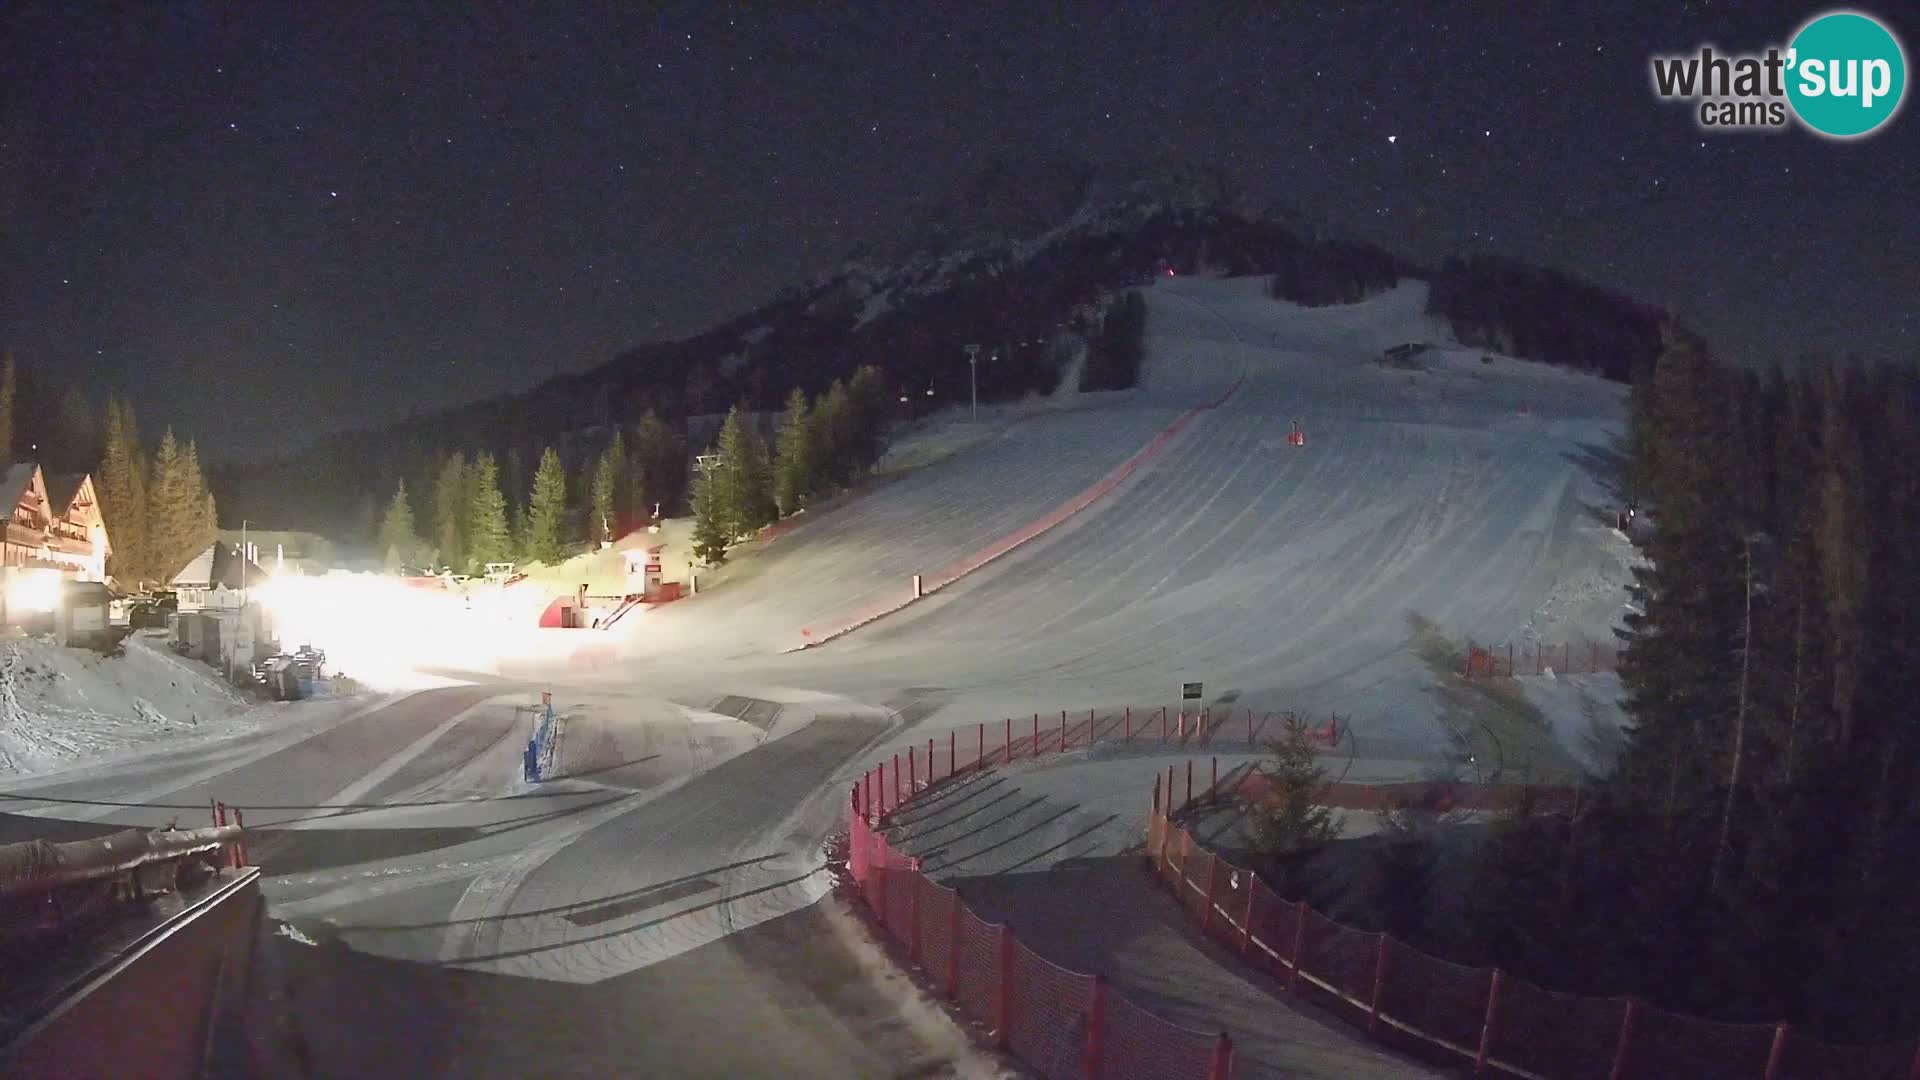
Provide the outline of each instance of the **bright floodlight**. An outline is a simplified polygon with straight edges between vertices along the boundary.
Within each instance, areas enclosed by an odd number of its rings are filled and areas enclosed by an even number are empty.
[[[7,608],[14,611],[43,612],[52,611],[58,605],[61,586],[61,577],[56,571],[41,569],[21,569],[12,574],[6,589]]]

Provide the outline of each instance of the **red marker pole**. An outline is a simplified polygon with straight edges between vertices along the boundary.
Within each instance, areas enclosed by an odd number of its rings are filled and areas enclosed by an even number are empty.
[[[1131,741],[1131,714],[1130,705],[1124,708],[1123,719],[1123,728],[1124,734],[1123,741]]]
[[[1006,740],[1003,748],[1006,761],[1009,765],[1012,761],[1013,747],[1013,741],[1011,733],[1011,719],[1009,716],[1006,720]]]
[[[977,734],[978,741],[975,771],[983,770],[986,765],[986,761],[984,749],[984,722],[979,722]]]
[[[1032,742],[1030,753],[1030,758],[1037,758],[1039,751],[1039,720],[1037,711],[1032,718]]]

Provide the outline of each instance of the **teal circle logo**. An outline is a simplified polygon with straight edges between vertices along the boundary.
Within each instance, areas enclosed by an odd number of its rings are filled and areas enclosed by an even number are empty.
[[[1814,131],[1835,138],[1851,138],[1869,134],[1890,120],[1898,110],[1905,90],[1905,56],[1900,44],[1891,32],[1876,19],[1854,12],[1833,12],[1814,18],[1799,31],[1789,45],[1787,97],[1798,118]]]

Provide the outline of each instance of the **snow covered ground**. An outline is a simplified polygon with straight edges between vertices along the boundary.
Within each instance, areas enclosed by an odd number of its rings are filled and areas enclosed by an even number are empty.
[[[109,758],[164,742],[227,736],[254,729],[287,707],[253,705],[202,666],[172,654],[158,640],[137,634],[127,640],[124,655],[110,658],[92,650],[60,647],[47,638],[17,638],[0,642],[0,775],[27,775]]]
[[[1166,703],[1182,681],[1204,681],[1208,699],[1263,710],[1340,711],[1378,742],[1450,755],[1460,731],[1442,672],[1466,641],[1606,641],[1623,608],[1632,547],[1612,529],[1608,466],[1623,419],[1624,388],[1587,376],[1452,346],[1448,329],[1424,314],[1425,286],[1415,281],[1359,304],[1309,310],[1270,299],[1259,280],[1176,279],[1149,289],[1149,365],[1141,388],[1072,410],[1035,410],[987,441],[952,454],[739,558],[705,595],[623,626],[620,658],[604,677],[627,678],[637,663],[661,686],[713,679],[716,670],[684,671],[686,656],[764,684],[811,687],[877,702],[911,691],[923,720],[900,743],[1036,709]],[[963,581],[829,646],[783,657],[805,628],[902,594],[909,574],[931,571],[1046,513],[1132,454],[1186,409],[1238,384],[1225,405],[1201,415],[1158,456],[1110,494],[1044,537]],[[1579,768],[1584,748],[1544,730],[1525,756],[1536,773]],[[1407,340],[1434,343],[1414,371],[1379,364],[1384,348]],[[1307,445],[1289,447],[1285,433],[1298,420]]]

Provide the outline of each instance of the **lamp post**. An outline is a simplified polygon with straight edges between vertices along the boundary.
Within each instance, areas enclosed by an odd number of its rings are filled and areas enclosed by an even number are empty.
[[[970,419],[977,420],[977,359],[981,346],[977,344],[969,344],[964,347],[968,355],[970,370],[970,385],[971,407]]]

